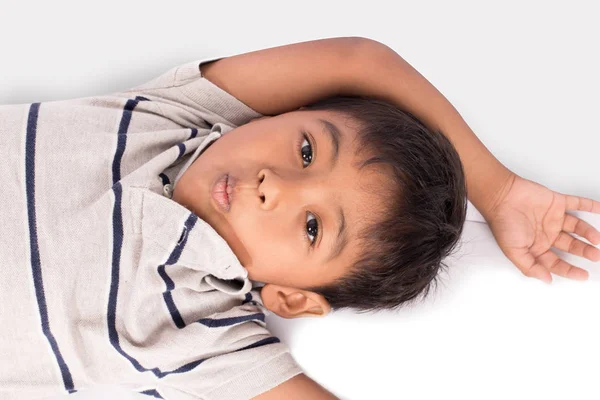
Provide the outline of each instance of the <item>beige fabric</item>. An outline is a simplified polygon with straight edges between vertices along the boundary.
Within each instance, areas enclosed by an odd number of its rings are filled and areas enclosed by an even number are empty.
[[[236,127],[262,116],[200,75],[199,64],[216,58],[187,62],[136,88],[113,94],[62,101],[0,106],[0,174],[3,178],[3,191],[0,200],[0,272],[0,399],[32,399],[113,384],[167,399],[235,400],[252,398],[302,372],[286,346],[268,332],[264,320],[265,309],[245,270],[222,237],[188,209],[170,199],[170,189],[207,144]]]

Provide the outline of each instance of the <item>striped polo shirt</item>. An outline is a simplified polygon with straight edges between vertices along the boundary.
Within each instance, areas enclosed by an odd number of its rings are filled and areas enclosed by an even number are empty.
[[[177,66],[146,83],[126,91],[71,100],[0,106],[0,175],[3,179],[0,201],[0,273],[0,399],[36,399],[63,393],[91,390],[100,385],[116,385],[158,398],[218,400],[251,399],[302,372],[286,345],[267,331],[260,292],[223,238],[213,228],[188,209],[171,199],[174,184],[211,141],[261,115],[200,75],[199,65],[219,58],[206,58]]]

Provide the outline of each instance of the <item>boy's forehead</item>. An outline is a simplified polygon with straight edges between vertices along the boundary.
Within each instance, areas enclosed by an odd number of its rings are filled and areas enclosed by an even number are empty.
[[[305,118],[310,119],[314,121],[325,120],[330,122],[337,126],[340,130],[344,130],[348,129],[345,122],[349,117],[343,113],[332,110],[307,110],[303,111],[299,111],[298,114]]]
[[[319,130],[332,138],[338,139],[331,142],[337,142],[337,148],[346,147],[347,149],[355,147],[358,143],[355,139],[358,139],[357,135],[360,124],[348,115],[341,112],[330,110],[307,110],[297,112],[297,118],[313,127],[316,126]]]

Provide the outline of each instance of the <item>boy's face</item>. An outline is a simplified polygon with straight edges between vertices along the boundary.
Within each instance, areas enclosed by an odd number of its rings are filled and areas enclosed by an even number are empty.
[[[380,207],[378,191],[384,181],[370,166],[359,171],[356,163],[361,160],[355,157],[356,124],[343,115],[328,111],[308,111],[304,110],[256,119],[225,134],[208,146],[177,182],[172,199],[185,206],[209,224],[225,239],[247,271],[251,280],[267,283],[260,293],[265,306],[281,316],[288,318],[318,313],[319,307],[323,316],[329,311],[327,302],[321,295],[301,289],[307,287],[325,285],[344,275],[358,255],[354,234],[370,220],[370,211]],[[233,186],[228,211],[222,210],[210,194],[214,186],[224,174],[228,174],[229,183]],[[332,167],[331,161],[334,151],[330,135],[321,120],[331,122],[339,130],[339,146],[337,160]],[[348,242],[339,254],[331,259],[337,244],[340,225],[340,208],[344,216],[342,239]]]

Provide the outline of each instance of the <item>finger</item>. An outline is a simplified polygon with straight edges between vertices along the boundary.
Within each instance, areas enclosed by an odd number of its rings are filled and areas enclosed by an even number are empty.
[[[565,218],[562,229],[567,232],[574,233],[586,239],[595,245],[600,244],[600,232],[588,223],[570,214],[565,214]]]
[[[555,254],[549,250],[537,257],[537,261],[545,267],[550,272],[566,278],[578,280],[587,280],[589,275],[587,271],[583,269],[574,266],[561,259]]]
[[[565,195],[566,197],[566,208],[569,210],[577,210],[591,212],[596,213],[600,213],[600,202],[588,198],[569,195]]]
[[[550,272],[542,265],[536,261],[528,248],[523,248],[518,253],[516,252],[511,253],[511,259],[519,269],[525,276],[539,279],[547,283],[552,283],[552,278]]]
[[[582,257],[586,258],[592,261],[600,261],[600,250],[591,245],[587,244],[582,241],[577,239],[565,232],[561,232],[556,240],[553,244],[553,246],[563,251]]]

